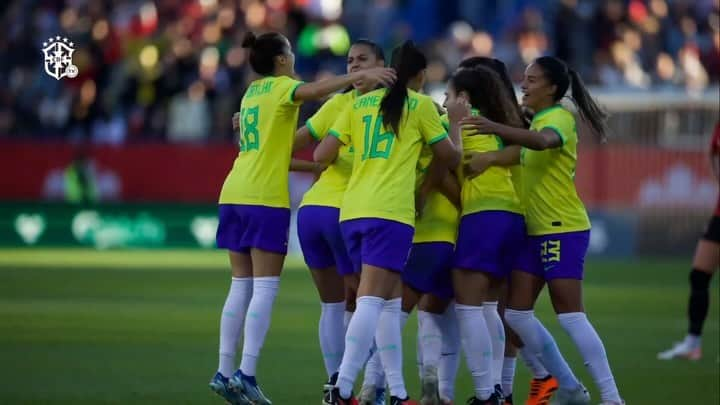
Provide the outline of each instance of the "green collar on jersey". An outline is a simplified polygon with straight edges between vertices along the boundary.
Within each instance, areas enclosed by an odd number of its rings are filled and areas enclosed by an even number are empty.
[[[549,112],[558,108],[563,108],[561,104],[555,104],[555,105],[548,107],[538,112],[533,116],[533,120],[537,119],[543,115],[547,114]]]

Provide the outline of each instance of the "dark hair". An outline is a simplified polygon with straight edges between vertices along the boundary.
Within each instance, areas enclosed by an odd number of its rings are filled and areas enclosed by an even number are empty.
[[[494,70],[484,66],[479,65],[470,69],[461,69],[450,78],[450,83],[457,94],[464,90],[469,96],[471,106],[479,110],[486,117],[493,121],[520,128],[524,123],[522,117],[514,107],[517,103],[508,91],[499,75]]]
[[[376,43],[368,39],[362,38],[358,39],[351,44],[351,47],[357,45],[363,45],[369,47],[376,58],[379,60],[385,61],[385,57],[383,49]]]
[[[376,43],[368,39],[362,38],[358,39],[351,44],[351,47],[357,45],[361,45],[369,47],[375,57],[379,60],[385,61],[385,57],[383,49]],[[353,85],[350,85],[342,91],[346,93],[354,89]]]
[[[249,61],[251,66],[256,73],[265,76],[272,74],[275,67],[274,58],[285,53],[287,45],[286,39],[283,35],[276,32],[269,32],[256,37],[254,33],[248,31],[245,36],[242,42],[242,48],[250,48],[249,57]]]
[[[494,58],[479,56],[473,56],[465,59],[461,61],[458,67],[467,69],[479,66],[484,66],[493,70],[498,74],[509,94],[512,97],[514,108],[521,119],[525,128],[529,128],[530,122],[526,119],[522,108],[515,97],[515,90],[506,65],[501,60]]]
[[[608,115],[595,101],[589,93],[579,75],[573,69],[569,68],[565,62],[557,58],[549,56],[543,56],[534,61],[542,70],[545,76],[550,83],[556,86],[556,90],[552,100],[556,102],[564,97],[569,87],[572,95],[571,99],[579,111],[581,118],[589,123],[599,136],[602,142],[605,140],[607,131],[606,122]]]
[[[416,47],[412,41],[406,41],[400,46],[394,49],[392,53],[391,63],[391,67],[395,69],[397,78],[393,85],[388,89],[381,102],[380,107],[380,111],[383,117],[383,123],[386,129],[392,129],[396,137],[399,137],[399,124],[403,114],[408,94],[407,86],[410,79],[414,77],[420,72],[427,67],[427,60],[424,54]]]

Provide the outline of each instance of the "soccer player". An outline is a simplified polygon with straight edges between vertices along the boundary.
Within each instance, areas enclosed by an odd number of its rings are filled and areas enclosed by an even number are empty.
[[[258,358],[269,327],[271,311],[279,285],[279,278],[286,253],[290,217],[288,183],[288,171],[299,107],[302,101],[322,98],[357,81],[391,83],[396,75],[391,69],[375,68],[307,84],[294,80],[294,58],[289,41],[280,34],[272,32],[257,36],[249,32],[243,41],[243,47],[248,48],[250,65],[261,78],[252,82],[245,93],[241,105],[241,124],[242,130],[239,155],[225,181],[219,199],[219,224],[217,234],[217,247],[228,250],[232,269],[232,282],[222,313],[220,329],[219,368],[210,383],[210,388],[231,403],[246,404],[271,404],[259,388],[255,378]],[[235,350],[244,323],[243,355],[240,367],[233,375]]]
[[[521,205],[514,188],[509,169],[501,167],[492,167],[480,175],[472,177],[460,173],[462,188],[462,211],[454,260],[453,281],[456,302],[455,306],[467,363],[472,375],[475,392],[467,404],[501,404],[502,394],[495,389],[495,382],[499,385],[503,359],[505,334],[497,309],[497,296],[490,297],[491,287],[502,283],[513,267],[514,251],[523,240],[525,231]],[[448,85],[446,102],[451,131],[459,129],[460,120],[471,115],[483,115],[513,127],[521,127],[523,123],[499,75],[486,67],[479,66],[471,69],[460,69],[451,78]],[[500,150],[504,145],[498,137],[470,136],[463,132],[463,149],[466,153]],[[494,305],[483,305],[489,301],[494,301]]]
[[[340,229],[339,218],[340,208],[345,190],[352,171],[353,153],[351,146],[342,146],[336,160],[324,170],[317,181],[304,195],[297,215],[299,239],[305,261],[310,270],[321,300],[321,313],[319,325],[320,346],[328,377],[324,390],[325,399],[336,382],[338,370],[345,346],[346,290],[349,305],[353,304],[359,277],[354,271],[346,250]],[[343,93],[334,96],[317,111],[296,134],[295,148],[301,147],[315,140],[322,140],[339,114],[358,97],[375,89],[375,83],[358,81]],[[376,43],[366,40],[358,40],[351,47],[347,56],[347,72],[351,73],[366,69],[384,66],[385,60],[382,49]]]
[[[680,358],[698,360],[702,357],[701,344],[701,336],[703,325],[707,315],[709,306],[709,286],[713,275],[720,265],[720,195],[719,195],[715,211],[702,238],[698,241],[689,278],[691,289],[688,307],[688,314],[689,322],[688,333],[683,341],[675,344],[672,348],[658,354],[658,359],[665,360]],[[716,126],[711,142],[710,151],[710,159],[712,171],[716,179],[720,180],[720,122]]]
[[[426,58],[410,41],[394,50],[391,65],[397,71],[397,81],[388,89],[378,89],[360,97],[339,116],[331,131],[332,137],[326,137],[314,151],[315,161],[329,163],[335,160],[342,145],[352,145],[355,151],[352,174],[344,196],[340,214],[341,228],[354,268],[361,273],[356,309],[348,327],[345,349],[336,387],[332,392],[332,404],[356,404],[357,400],[352,395],[353,383],[369,352],[375,337],[389,386],[391,405],[410,404],[402,373],[402,345],[400,329],[400,273],[404,268],[412,244],[415,216],[414,192],[415,184],[415,169],[423,144],[429,144],[439,162],[451,168],[460,162],[460,151],[448,137],[440,122],[439,115],[430,97],[411,91],[407,87],[420,88],[425,79]]]
[[[512,393],[515,373],[516,357],[519,347],[521,357],[533,376],[525,405],[545,405],[558,386],[557,381],[544,367],[541,360],[523,345],[522,342],[502,318],[506,304],[508,278],[500,285],[491,286],[488,299],[483,304],[487,323],[490,331],[497,331],[497,336],[493,336],[494,342],[505,341],[504,357],[500,372],[500,353],[494,348],[493,354],[494,362],[494,381],[496,385],[500,383],[506,405],[513,405]],[[512,175],[512,182],[522,205],[521,186],[521,168],[519,164],[520,147],[516,145],[507,145],[495,151],[475,152],[465,153],[464,176],[472,177],[482,174],[491,166],[499,166],[508,167]],[[513,106],[518,116],[522,117],[524,127],[529,128],[530,122],[525,119],[523,110],[516,100],[513,85],[505,64],[499,59],[477,56],[465,59],[459,65],[459,69],[484,66],[493,70],[498,74],[513,101]],[[528,265],[527,249],[521,248],[512,269],[517,269]],[[502,324],[506,336],[501,335],[500,322]],[[491,311],[492,307],[497,307],[498,311]]]
[[[511,127],[480,116],[466,118],[463,122],[465,128],[479,134],[495,134],[505,141],[523,146],[521,156],[523,189],[521,193],[525,203],[527,228],[533,261],[530,269],[512,272],[511,289],[505,317],[507,322],[529,348],[543,358],[545,367],[557,378],[560,386],[555,394],[554,403],[590,403],[588,392],[572,373],[564,360],[550,358],[547,348],[555,346],[553,339],[535,316],[533,309],[537,296],[546,281],[548,285],[552,302],[560,323],[577,347],[600,391],[602,403],[606,405],[623,403],[610,368],[603,344],[584,312],[582,300],[582,282],[585,255],[589,244],[590,223],[585,209],[577,194],[574,184],[578,140],[574,115],[558,103],[569,88],[582,118],[587,121],[598,135],[604,137],[606,115],[593,100],[578,75],[562,61],[553,57],[540,57],[527,67],[522,85],[523,105],[535,112],[530,129]]]

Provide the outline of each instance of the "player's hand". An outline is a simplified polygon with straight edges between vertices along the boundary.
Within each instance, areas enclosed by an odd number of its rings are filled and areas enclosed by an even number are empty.
[[[458,122],[464,119],[464,118],[471,117],[471,106],[467,99],[463,97],[457,97],[452,101],[446,102],[445,106],[447,110],[448,116],[449,121],[454,122]]]
[[[498,124],[492,121],[485,117],[481,116],[473,116],[462,119],[461,123],[463,130],[467,131],[467,135],[488,135],[497,133]]]
[[[360,81],[370,84],[380,84],[385,87],[389,87],[396,81],[397,77],[395,70],[391,68],[372,68],[370,69],[364,70],[357,72],[361,76]]]
[[[233,114],[232,119],[232,127],[234,132],[237,132],[240,128],[240,112],[237,112]]]
[[[466,152],[464,156],[464,164],[463,169],[464,173],[467,178],[473,178],[483,173],[495,163],[494,152]]]

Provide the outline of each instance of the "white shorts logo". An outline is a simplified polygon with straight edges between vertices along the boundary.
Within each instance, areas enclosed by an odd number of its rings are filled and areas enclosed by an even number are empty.
[[[46,73],[57,80],[59,80],[64,77],[75,78],[78,74],[78,67],[72,64],[72,55],[74,52],[74,43],[65,38],[57,36],[43,43],[44,65]]]

